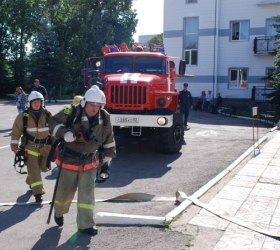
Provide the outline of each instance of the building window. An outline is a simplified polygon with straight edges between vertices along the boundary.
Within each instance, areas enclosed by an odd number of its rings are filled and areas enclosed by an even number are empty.
[[[186,0],[186,4],[191,3],[197,3],[197,0]]]
[[[184,19],[184,47],[183,45],[184,51],[184,59],[186,63],[186,65],[197,65],[198,61],[198,17],[190,17]]]
[[[266,87],[273,87],[273,85],[272,76],[275,70],[275,68],[273,67],[269,67],[267,68],[266,69],[266,74],[265,79]]]
[[[197,49],[192,49],[194,50],[188,49],[190,50],[185,50],[184,58],[186,63],[186,65],[197,65]]]
[[[231,27],[231,40],[234,41],[248,41],[249,39],[249,21],[232,21],[230,25]]]
[[[246,68],[231,68],[229,71],[229,87],[230,89],[234,89],[238,88],[247,89],[248,85],[248,69]]]
[[[280,24],[280,22],[277,22],[272,19],[267,19],[266,22],[266,35],[269,36],[276,36],[278,34],[276,26],[279,26]]]

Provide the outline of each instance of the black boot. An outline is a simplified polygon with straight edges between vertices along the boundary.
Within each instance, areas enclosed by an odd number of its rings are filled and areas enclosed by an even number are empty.
[[[97,235],[98,234],[98,230],[94,227],[90,227],[92,228],[80,229],[77,231],[84,234],[87,234],[93,236]]]
[[[63,216],[59,217],[58,218],[55,214],[54,217],[54,219],[56,223],[59,227],[63,226],[64,222],[64,217]]]
[[[35,200],[37,203],[41,203],[43,201],[42,196],[42,194],[35,194],[37,195],[33,195],[35,196]]]

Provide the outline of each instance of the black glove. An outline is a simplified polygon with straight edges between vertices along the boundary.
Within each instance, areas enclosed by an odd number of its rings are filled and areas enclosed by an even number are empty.
[[[109,179],[110,171],[110,167],[108,163],[108,161],[104,162],[101,166],[101,168],[100,166],[97,172],[96,181],[96,182],[101,183],[102,183]]]

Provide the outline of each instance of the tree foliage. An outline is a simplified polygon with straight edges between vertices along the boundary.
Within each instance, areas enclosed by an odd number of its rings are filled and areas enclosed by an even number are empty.
[[[280,90],[280,25],[275,25],[278,33],[278,37],[277,44],[278,42],[277,52],[275,58],[275,63],[274,61],[275,69],[273,76],[272,75],[273,81],[273,86],[278,89]],[[275,21],[280,23],[280,16],[278,16],[274,18]]]
[[[82,80],[81,71],[83,67],[83,63],[86,57],[101,55],[101,47],[105,44],[110,44],[114,43],[119,44],[124,41],[128,44],[132,43],[132,38],[137,23],[136,14],[132,7],[132,0],[119,1],[115,0],[4,0],[0,0],[0,6],[1,10],[0,15],[0,92],[10,92],[14,90],[15,85],[22,85],[27,88],[32,88],[32,78],[39,78],[43,84],[50,88],[54,85],[57,86],[62,94],[66,91],[71,92],[78,92]],[[32,47],[30,52],[27,51],[28,47]]]
[[[277,43],[278,43],[276,56],[275,57],[274,66],[275,64],[275,70],[272,76],[273,84],[273,86],[276,90],[271,93],[268,97],[272,97],[271,102],[277,106],[277,110],[279,114],[280,110],[280,38],[280,25],[275,25],[278,34],[277,36],[278,38]],[[280,23],[280,16],[276,16],[275,18],[274,16],[274,21]]]

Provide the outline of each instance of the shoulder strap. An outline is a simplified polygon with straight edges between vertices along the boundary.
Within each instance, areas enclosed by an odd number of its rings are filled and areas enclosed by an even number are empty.
[[[74,106],[76,105],[71,105],[71,109],[72,108],[71,112],[67,118],[66,123],[66,127],[71,127],[74,121],[75,124],[79,122],[81,122],[82,112],[81,107],[80,105]],[[78,111],[78,116],[77,114]]]
[[[106,128],[107,125],[107,121],[106,119],[105,110],[104,109],[100,109],[101,119],[103,120],[103,124]]]
[[[28,140],[27,137],[27,123],[29,115],[29,111],[26,109],[25,111],[24,109],[23,116],[23,143],[24,147],[26,145]]]

